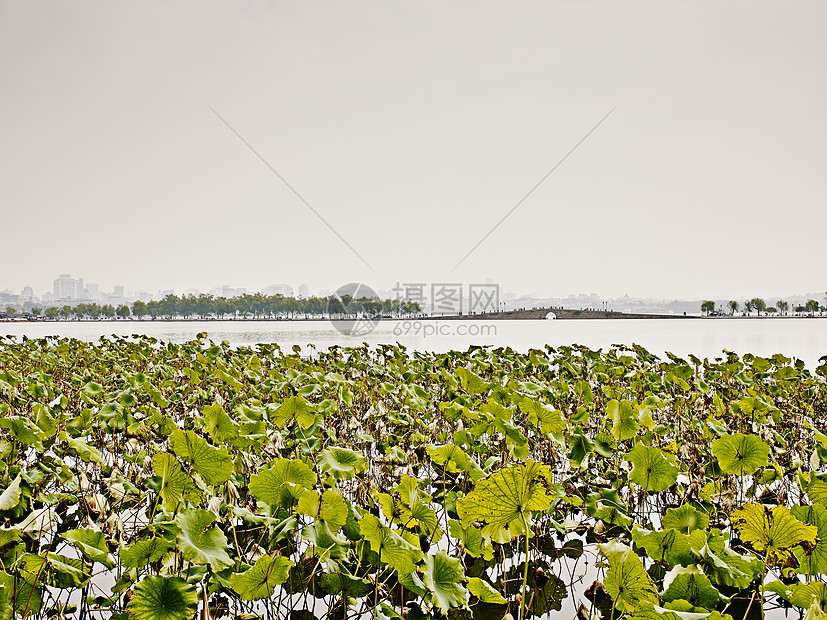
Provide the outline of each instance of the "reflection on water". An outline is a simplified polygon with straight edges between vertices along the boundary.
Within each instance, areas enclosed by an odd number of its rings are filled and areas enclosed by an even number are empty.
[[[213,341],[227,340],[234,346],[276,342],[287,351],[295,344],[308,351],[307,344],[312,343],[318,351],[334,345],[355,346],[365,342],[372,346],[397,342],[412,349],[434,351],[464,350],[473,345],[508,346],[519,351],[551,345],[582,344],[594,349],[607,348],[615,343],[629,344],[636,343],[662,357],[667,350],[682,357],[692,353],[702,358],[720,356],[723,349],[764,356],[780,353],[803,360],[810,369],[817,365],[819,357],[827,354],[827,318],[724,318],[708,319],[630,320],[626,319],[578,320],[433,321],[381,321],[373,332],[356,339],[339,332],[327,321],[155,321],[0,323],[0,334],[34,337],[57,335],[91,341],[110,334],[126,335],[145,334],[164,340],[178,343],[192,339],[200,332],[207,332]]]

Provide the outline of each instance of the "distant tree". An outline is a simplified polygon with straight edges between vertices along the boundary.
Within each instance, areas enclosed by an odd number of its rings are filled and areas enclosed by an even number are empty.
[[[61,313],[61,308],[56,306],[46,307],[45,316],[48,318],[57,318]]]
[[[738,310],[739,306],[738,302],[734,300],[730,300],[727,305],[730,310],[730,314],[733,315]]]
[[[17,312],[16,308],[15,308],[11,306],[7,306],[6,309],[6,314],[11,315],[17,314],[15,313]]]
[[[141,317],[146,316],[148,312],[146,303],[142,301],[136,300],[132,306],[132,315],[140,319]]]
[[[774,314],[778,312],[777,308],[773,307],[770,307],[766,308],[766,313],[769,314]]]
[[[31,310],[32,315],[34,316],[38,316],[41,314],[42,310],[42,308],[38,307],[32,307]]]
[[[766,310],[766,304],[764,300],[760,298],[752,298],[749,302],[752,308],[756,310],[760,317],[762,312]]]
[[[806,302],[804,307],[806,312],[813,314],[819,310],[819,304],[815,299],[811,299]]]
[[[161,314],[165,315],[167,318],[171,319],[178,315],[181,301],[175,294],[168,294],[159,303]]]
[[[74,314],[74,312],[73,308],[69,305],[65,305],[61,307],[60,313],[63,318],[68,318]]]
[[[777,307],[779,312],[783,314],[786,314],[789,309],[789,303],[783,300],[778,300],[776,303],[776,307]]]
[[[107,304],[101,307],[101,313],[105,316],[109,318],[114,317],[116,312],[114,307],[111,304]]]
[[[161,315],[162,313],[160,302],[154,300],[147,303],[147,313],[154,319]]]
[[[125,318],[130,316],[130,312],[129,307],[125,304],[121,304],[116,308],[116,313],[120,318]]]
[[[713,312],[714,312],[715,308],[715,301],[707,300],[701,303],[701,310],[703,314],[708,315]]]

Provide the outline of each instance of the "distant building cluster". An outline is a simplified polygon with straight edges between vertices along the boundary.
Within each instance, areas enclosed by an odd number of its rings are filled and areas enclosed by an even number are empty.
[[[52,290],[44,292],[38,296],[30,285],[25,286],[19,294],[9,289],[0,290],[0,311],[8,315],[10,309],[22,313],[30,313],[33,308],[44,308],[56,306],[75,306],[82,303],[117,306],[123,304],[130,304],[136,301],[147,302],[161,300],[168,295],[176,293],[173,289],[161,290],[153,294],[146,291],[132,291],[121,285],[114,286],[111,291],[103,291],[98,283],[88,282],[82,277],[74,277],[67,273],[63,273],[53,280]],[[214,296],[228,298],[239,297],[249,292],[246,288],[241,288],[222,285],[208,292]],[[294,287],[288,284],[273,284],[264,288],[260,291],[267,295],[281,295],[285,297],[294,297]],[[310,298],[310,290],[307,284],[301,284],[298,288],[298,298]],[[195,289],[187,289],[184,294],[199,296],[202,291]]]

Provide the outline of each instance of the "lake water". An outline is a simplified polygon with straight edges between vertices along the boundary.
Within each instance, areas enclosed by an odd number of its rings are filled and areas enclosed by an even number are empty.
[[[0,334],[33,337],[55,335],[93,341],[103,336],[142,334],[177,343],[192,339],[200,332],[205,332],[216,342],[227,340],[234,346],[277,342],[286,350],[297,344],[306,352],[310,343],[321,351],[333,345],[354,346],[365,342],[371,345],[397,342],[411,349],[425,351],[465,350],[472,345],[509,346],[519,351],[551,345],[582,344],[594,349],[607,348],[613,344],[637,344],[662,357],[667,350],[682,357],[692,352],[700,358],[721,356],[724,349],[764,356],[780,353],[803,360],[810,369],[816,368],[820,357],[827,355],[827,318],[745,318],[688,319],[514,320],[489,321],[383,320],[368,334],[356,338],[342,334],[328,321],[80,321],[25,323],[0,323]]]

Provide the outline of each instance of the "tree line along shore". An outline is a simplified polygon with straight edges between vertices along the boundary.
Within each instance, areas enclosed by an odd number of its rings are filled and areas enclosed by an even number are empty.
[[[44,308],[33,307],[29,313],[18,313],[14,307],[8,307],[0,315],[54,319],[105,319],[109,318],[164,319],[217,319],[240,318],[265,319],[301,319],[352,315],[357,309],[360,314],[398,318],[416,315],[422,312],[421,305],[412,301],[395,299],[353,298],[349,295],[301,298],[256,293],[232,297],[218,297],[208,294],[178,296],[170,293],[158,301],[135,301],[130,304],[99,304],[95,302],[57,305]]]
[[[803,304],[792,305],[784,300],[777,300],[774,306],[769,306],[764,299],[755,297],[742,304],[735,300],[728,301],[725,309],[714,301],[710,300],[703,301],[701,305],[701,313],[706,316],[722,316],[727,314],[733,316],[740,312],[743,315],[749,315],[755,312],[758,316],[769,315],[789,316],[790,311],[799,316],[827,312],[827,306],[819,304],[818,300],[810,299]],[[825,293],[825,302],[827,305],[827,293]]]

